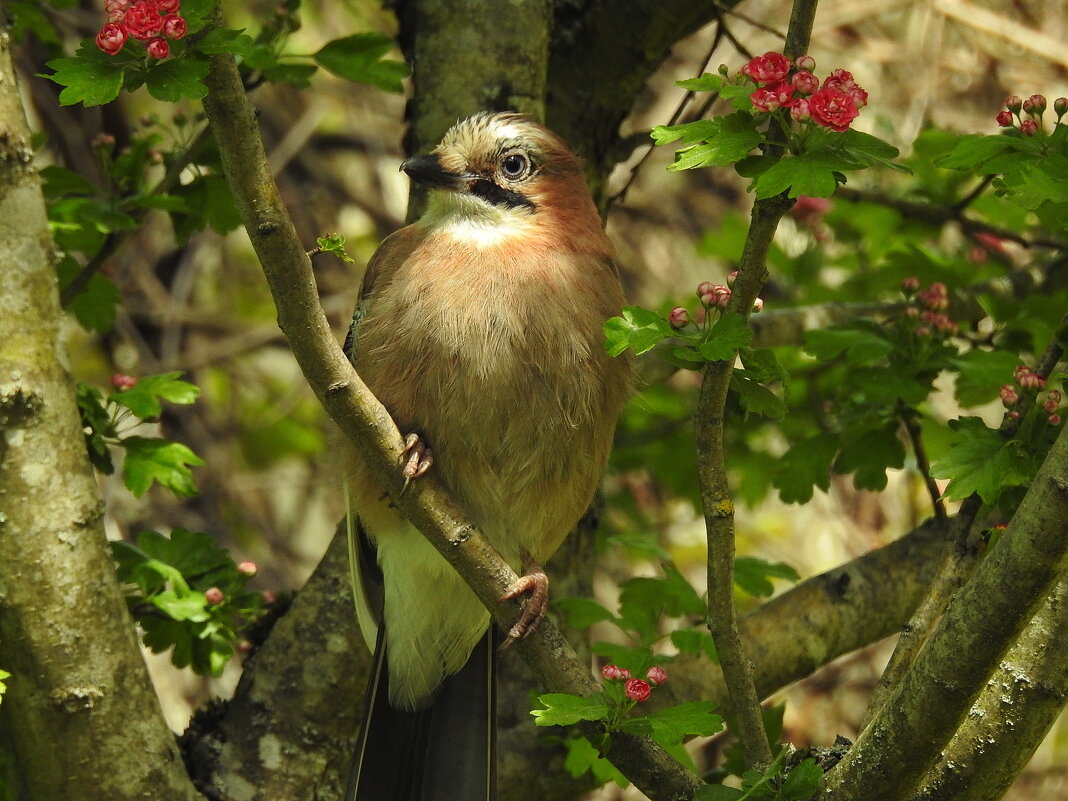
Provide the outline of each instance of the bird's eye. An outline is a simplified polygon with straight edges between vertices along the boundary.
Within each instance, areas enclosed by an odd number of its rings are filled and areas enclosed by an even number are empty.
[[[523,155],[519,153],[512,153],[505,156],[501,162],[501,169],[504,176],[509,179],[513,180],[517,180],[526,176],[530,167],[528,159]]]

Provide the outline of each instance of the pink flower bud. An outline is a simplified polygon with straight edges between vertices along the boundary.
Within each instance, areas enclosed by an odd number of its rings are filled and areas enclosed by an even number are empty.
[[[1017,366],[1014,370],[1013,375],[1014,380],[1018,381],[1024,376],[1031,373],[1032,369],[1028,366],[1022,364]]]
[[[236,568],[238,573],[242,574],[243,576],[250,577],[256,575],[258,568],[255,562],[249,560],[245,560],[237,564]]]
[[[1058,426],[1062,421],[1062,417],[1058,414],[1051,414],[1048,419],[1049,424],[1052,426]]]
[[[668,319],[670,326],[674,329],[679,330],[686,327],[689,323],[688,310],[684,307],[678,306],[669,311]]]
[[[918,308],[910,305],[905,308],[905,315],[910,318],[917,318],[920,313]]]
[[[207,603],[213,606],[217,606],[224,602],[225,597],[223,591],[217,587],[212,587],[204,592],[204,596]]]
[[[95,43],[100,50],[109,55],[114,55],[120,51],[125,43],[127,38],[127,34],[124,28],[116,22],[107,22],[100,30],[96,36]]]
[[[1058,122],[1062,116],[1068,111],[1068,98],[1064,97],[1059,97],[1053,101],[1053,109],[1057,116]]]
[[[1018,96],[1013,95],[1008,97],[1005,102],[1006,108],[1011,112],[1018,114],[1021,111],[1022,103]]]
[[[920,282],[918,278],[914,276],[909,276],[902,280],[901,284],[901,288],[904,294],[908,297],[914,294],[920,288]]]
[[[790,116],[796,122],[809,122],[812,118],[811,111],[808,99],[798,99],[790,108]]]
[[[809,71],[803,70],[794,74],[791,79],[791,83],[794,89],[799,93],[805,95],[810,95],[819,89],[820,81]]]
[[[664,669],[658,666],[653,666],[647,672],[646,679],[653,687],[662,685],[667,681],[668,675]]]
[[[739,270],[734,270],[729,273],[726,279],[726,285],[729,287],[733,287],[736,281],[739,274]]]
[[[1017,420],[1020,418],[1020,414],[1017,410],[1013,410],[1008,412],[1009,419]]]
[[[242,639],[237,643],[236,647],[236,651],[242,654],[246,654],[250,653],[253,647],[252,642],[247,639]]]
[[[815,62],[814,58],[808,55],[801,55],[795,61],[796,67],[800,70],[812,72],[815,68]]]
[[[725,309],[730,301],[731,295],[731,291],[725,287],[722,288],[727,291],[717,294],[716,305],[718,308]]]
[[[160,14],[170,14],[178,12],[180,5],[180,0],[155,0],[155,5]]]
[[[629,671],[616,665],[606,665],[602,670],[602,675],[604,679],[611,681],[615,681],[628,679],[630,676]]]
[[[268,606],[273,605],[277,600],[277,596],[275,592],[268,590],[266,590],[261,593],[261,597],[264,604]]]
[[[627,697],[636,702],[644,702],[649,698],[651,691],[650,683],[640,679],[628,679],[625,684],[625,693]]]
[[[700,297],[713,291],[714,284],[708,281],[704,281],[698,284],[696,291],[697,296]]]
[[[120,373],[111,375],[110,382],[116,389],[123,390],[129,389],[136,385],[137,381],[135,377]]]
[[[996,121],[999,126],[1004,127],[1013,127],[1014,123],[1014,116],[1009,110],[1001,110],[996,116]]]
[[[930,333],[930,329],[927,325],[923,325],[916,328],[916,334],[921,337],[927,337]]]
[[[793,95],[793,89],[785,80],[755,90],[749,97],[757,111],[773,112],[781,108],[790,106]]]
[[[700,301],[704,307],[711,307],[715,305],[716,301],[716,295],[710,292],[708,292],[700,295]]]
[[[764,302],[761,298],[755,298],[752,308],[752,313],[758,313],[763,310]]]
[[[1033,137],[1038,131],[1038,124],[1032,119],[1026,119],[1021,122],[1020,130],[1024,137]]]
[[[170,47],[167,41],[161,37],[155,37],[148,40],[145,45],[147,55],[153,59],[164,59],[170,54]]]
[[[164,18],[161,31],[164,37],[171,40],[180,40],[187,34],[187,23],[183,18],[175,14],[171,14]]]
[[[1046,383],[1046,379],[1037,373],[1033,372],[1028,372],[1017,379],[1021,387],[1025,389],[1035,389],[1040,390],[1044,388]]]
[[[115,137],[108,133],[98,133],[91,141],[91,147],[94,149],[110,149],[114,147],[116,142]]]
[[[1061,392],[1057,390],[1051,390],[1048,395],[1044,405],[1044,410],[1050,413],[1054,412],[1059,406],[1062,400]]]
[[[1047,100],[1043,95],[1035,94],[1025,100],[1022,105],[1023,109],[1028,112],[1040,116],[1044,112],[1047,107]]]
[[[999,396],[1003,405],[1007,408],[1010,408],[1018,402],[1018,394],[1013,386],[1008,384],[1000,386]]]

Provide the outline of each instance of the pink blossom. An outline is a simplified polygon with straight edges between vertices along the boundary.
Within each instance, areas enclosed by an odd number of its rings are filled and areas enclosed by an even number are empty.
[[[147,40],[157,35],[162,27],[163,19],[155,3],[148,0],[141,0],[127,10],[124,20],[126,31],[130,36],[140,40]]]
[[[859,112],[856,103],[850,95],[835,87],[829,87],[825,86],[808,99],[809,110],[814,121],[820,126],[829,128],[837,132],[843,132],[849,129],[850,123],[857,117]]]
[[[602,676],[607,680],[612,681],[628,679],[630,676],[629,671],[616,665],[606,665],[602,670]]]
[[[212,587],[204,591],[204,596],[207,603],[213,606],[219,606],[225,599],[223,591],[217,587]]]
[[[146,42],[146,52],[149,57],[155,59],[162,59],[167,57],[170,52],[170,47],[167,41],[161,37],[154,37]]]
[[[115,22],[107,22],[100,30],[96,36],[95,41],[96,45],[100,50],[109,55],[113,55],[119,52],[125,44],[127,37],[126,32],[122,26]]]
[[[794,89],[786,81],[781,81],[756,90],[750,95],[750,99],[758,111],[773,112],[783,107],[790,107]]]
[[[651,688],[649,683],[640,679],[628,679],[625,684],[625,694],[632,700],[638,702],[643,702],[648,699],[651,693]]]
[[[755,57],[744,66],[741,71],[756,82],[765,84],[777,82],[783,80],[789,72],[790,62],[783,54],[773,51],[769,51],[762,56]]]
[[[180,40],[187,34],[187,23],[182,17],[172,14],[164,18],[162,28],[162,33],[165,38],[172,40]]]

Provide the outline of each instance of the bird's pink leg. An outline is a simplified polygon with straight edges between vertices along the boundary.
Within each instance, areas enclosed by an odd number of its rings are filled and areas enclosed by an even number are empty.
[[[418,478],[427,472],[433,463],[433,455],[430,448],[417,433],[410,433],[405,438],[405,443],[400,455],[400,459],[403,464],[402,473],[404,477],[404,485],[401,492],[407,489],[411,481]]]
[[[548,604],[548,577],[539,564],[528,553],[522,552],[522,560],[524,575],[512,584],[500,600],[504,601],[516,598],[521,595],[529,593],[529,597],[526,601],[516,622],[510,629],[507,637],[501,645],[502,650],[508,648],[516,641],[524,638],[536,630],[546,615]]]

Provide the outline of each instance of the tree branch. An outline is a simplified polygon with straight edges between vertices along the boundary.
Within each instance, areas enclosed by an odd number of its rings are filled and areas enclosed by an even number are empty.
[[[393,502],[465,579],[498,622],[509,627],[519,614],[519,602],[499,603],[499,599],[517,576],[430,476],[426,476],[402,494],[403,482],[398,462],[403,445],[395,424],[346,360],[321,311],[309,262],[268,169],[253,113],[231,56],[213,56],[206,82],[210,91],[204,102],[231,190],[274,297],[281,327],[304,374],[325,409],[362,451],[386,482]],[[540,682],[552,690],[586,696],[598,691],[599,686],[556,628],[547,620],[533,636],[516,645]],[[640,758],[620,760],[619,768],[652,799],[689,799],[699,782],[651,740],[615,737],[613,751],[630,748],[640,753]]]
[[[908,671],[839,765],[826,775],[820,797],[876,798],[897,799],[913,789],[936,760],[987,682],[997,663],[1068,566],[1068,430],[1062,430],[1006,531],[975,570],[971,579],[951,600],[940,623]]]

